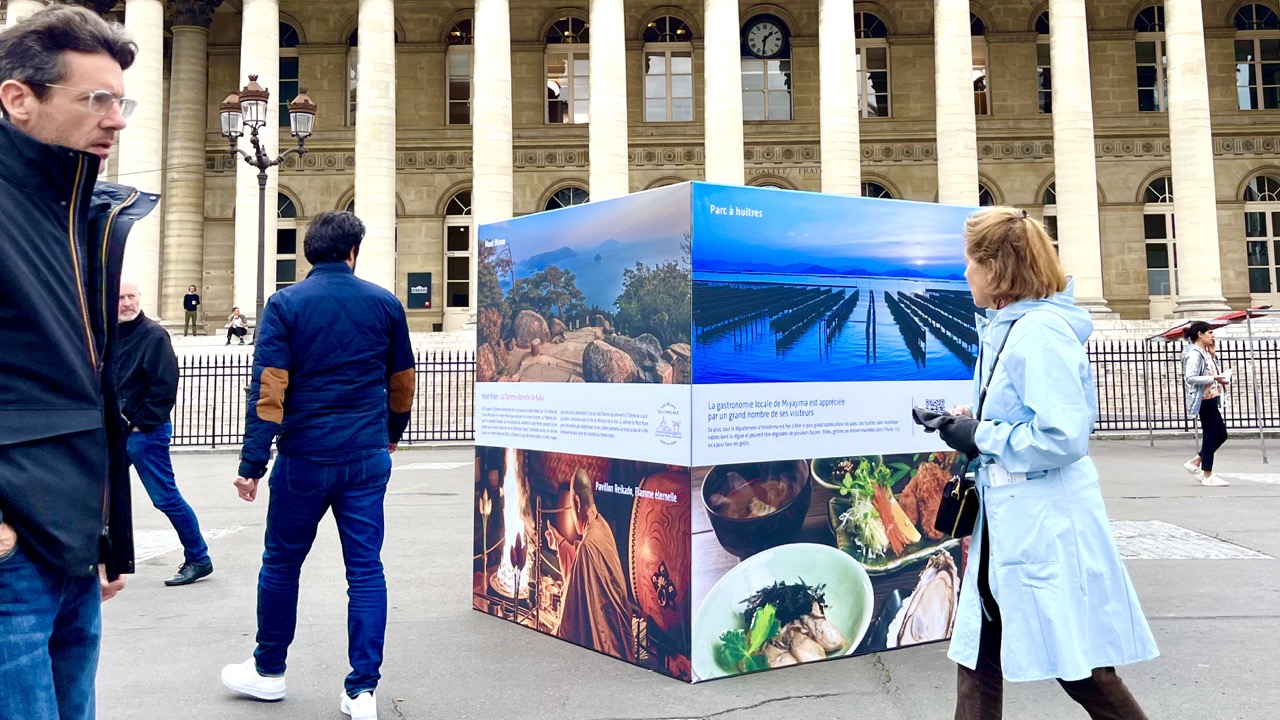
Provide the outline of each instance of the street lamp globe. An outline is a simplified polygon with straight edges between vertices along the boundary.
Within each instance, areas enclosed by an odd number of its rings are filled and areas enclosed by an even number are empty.
[[[267,125],[267,110],[270,96],[269,91],[261,86],[257,81],[258,75],[249,75],[249,82],[239,93],[240,104],[244,123],[253,129],[261,129]]]
[[[312,134],[317,107],[308,95],[306,88],[300,88],[300,94],[288,105],[290,117],[291,134],[300,141],[304,141]]]
[[[227,96],[219,108],[221,123],[222,135],[233,142],[243,135],[243,116],[241,110],[239,94],[233,92]]]

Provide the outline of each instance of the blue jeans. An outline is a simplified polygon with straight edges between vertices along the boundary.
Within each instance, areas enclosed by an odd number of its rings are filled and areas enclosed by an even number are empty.
[[[95,684],[101,632],[101,591],[98,578],[69,576],[33,561],[24,552],[19,538],[17,547],[0,561],[0,720],[92,720],[95,716]]]
[[[257,648],[254,655],[258,672],[266,677],[284,675],[287,650],[295,636],[300,570],[315,538],[320,519],[332,508],[341,544],[348,585],[348,655],[352,670],[345,680],[346,691],[351,697],[375,689],[380,676],[387,617],[387,590],[380,554],[384,537],[384,501],[391,470],[390,453],[384,451],[335,463],[320,463],[278,454],[269,479],[270,493],[262,568],[259,575]]]
[[[166,422],[150,432],[135,431],[129,434],[127,441],[127,452],[154,506],[168,517],[184,548],[185,561],[192,563],[209,563],[208,547],[201,534],[197,517],[178,490],[170,456],[170,444],[172,436],[172,423]]]

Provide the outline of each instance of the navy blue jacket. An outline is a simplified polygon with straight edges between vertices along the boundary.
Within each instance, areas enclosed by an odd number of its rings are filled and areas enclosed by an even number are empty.
[[[324,463],[387,449],[399,441],[409,421],[416,380],[415,365],[404,309],[393,294],[374,284],[358,278],[345,262],[318,263],[303,281],[274,293],[267,304],[258,327],[244,443],[238,475],[248,478],[261,478],[266,472],[272,440],[277,438],[280,453]]]
[[[0,307],[0,519],[16,528],[22,547],[38,561],[72,575],[96,576],[98,563],[106,563],[109,576],[133,572],[133,545],[129,473],[125,442],[128,432],[120,410],[112,375],[120,277],[126,236],[134,223],[154,208],[159,196],[96,181],[100,159],[91,154],[39,142],[0,119]]]

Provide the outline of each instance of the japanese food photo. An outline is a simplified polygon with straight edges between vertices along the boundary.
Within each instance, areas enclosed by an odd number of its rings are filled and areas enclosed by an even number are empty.
[[[955,474],[964,471],[963,458],[955,453],[923,453],[885,458],[878,456],[818,459],[813,460],[814,481],[832,491],[834,496],[829,502],[829,522],[838,547],[857,559],[871,572],[885,572],[925,559],[940,545],[955,543],[933,527],[945,486]]]
[[[701,497],[717,539],[728,552],[742,559],[758,551],[795,540],[800,531],[809,509],[812,493],[809,462],[805,460],[779,461],[732,464],[711,467],[702,485]]]
[[[693,662],[696,677],[705,680],[851,655],[870,626],[874,596],[869,575],[848,554],[826,545],[798,543],[775,547],[753,555],[731,569],[713,587],[698,610],[693,627]]]

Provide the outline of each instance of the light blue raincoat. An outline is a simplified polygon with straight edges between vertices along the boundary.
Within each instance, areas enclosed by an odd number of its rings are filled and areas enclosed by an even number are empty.
[[[1011,681],[1087,678],[1094,668],[1123,665],[1157,657],[1158,650],[1112,536],[1095,467],[1086,453],[1096,413],[1095,385],[1083,345],[1093,329],[1087,312],[1073,305],[1073,286],[1049,299],[1020,301],[980,318],[982,360],[975,377],[975,403],[1005,335],[1010,335],[991,382],[975,440],[981,454],[976,482],[984,511],[973,534],[948,657],[971,669],[977,665],[982,610],[977,579],[983,523],[990,523],[989,585],[999,607],[1003,629],[1001,660],[1004,677]],[[992,463],[1011,473],[1024,473],[1027,480],[992,486]]]

